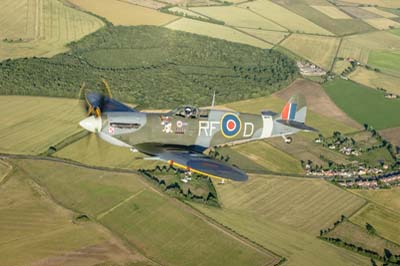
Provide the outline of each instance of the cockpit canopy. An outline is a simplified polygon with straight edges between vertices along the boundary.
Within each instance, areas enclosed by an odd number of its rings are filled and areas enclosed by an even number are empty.
[[[190,118],[195,119],[201,117],[208,117],[208,110],[198,109],[200,108],[193,106],[189,105],[185,105],[177,108],[172,111],[171,112],[172,115],[175,116],[186,118]]]

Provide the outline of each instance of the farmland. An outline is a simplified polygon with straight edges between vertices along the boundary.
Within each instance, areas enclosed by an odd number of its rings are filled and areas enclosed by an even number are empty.
[[[400,244],[400,229],[398,225],[398,221],[400,221],[400,214],[392,210],[380,207],[372,203],[367,205],[353,216],[349,219],[354,223],[357,224],[363,228],[367,222],[373,225],[376,230],[377,234],[385,238],[398,244]]]
[[[363,204],[363,200],[320,180],[290,178],[286,177],[260,176],[251,176],[249,181],[245,183],[228,184],[217,188],[223,208],[219,209],[205,207],[200,205],[196,205],[201,211],[243,235],[274,251],[287,256],[288,260],[287,265],[321,265],[357,265],[366,264],[367,259],[363,258],[348,251],[337,248],[321,241],[315,237],[320,228],[333,222],[343,213],[351,214]]]
[[[393,188],[393,189],[371,190],[353,190],[351,191],[355,193],[379,205],[381,205],[389,209],[393,210],[397,212],[400,212],[400,188]]]
[[[241,4],[240,7],[247,8],[259,15],[277,23],[277,24],[281,25],[291,31],[296,32],[302,32],[314,34],[332,35],[332,33],[319,26],[300,16],[270,1],[263,1],[259,0]]]
[[[333,6],[323,6],[313,5],[312,7],[323,13],[328,16],[334,19],[351,19],[351,17],[337,8]]]
[[[392,20],[385,18],[373,18],[371,19],[365,19],[366,22],[372,26],[380,30],[384,30],[393,28],[397,28],[400,27],[400,23],[398,23]]]
[[[198,21],[184,18],[177,21],[173,22],[166,26],[167,28],[192,33],[209,36],[209,37],[221,39],[228,41],[246,44],[261,48],[270,48],[273,46],[271,44],[260,40],[245,34],[239,31],[225,26]]]
[[[365,225],[362,227],[354,224],[350,222],[344,222],[338,226],[331,232],[326,235],[328,237],[340,238],[343,241],[354,244],[354,245],[364,247],[362,248],[372,250],[378,252],[382,257],[384,254],[384,249],[388,249],[396,254],[400,254],[400,245],[397,245],[377,235],[373,235],[369,234],[365,228]]]
[[[218,101],[226,102],[268,95],[291,82],[299,73],[293,61],[284,55],[272,50],[264,50],[249,46],[153,26],[123,27],[109,26],[71,45],[71,52],[48,59],[42,58],[32,58],[8,61],[0,64],[0,92],[4,94],[43,95],[77,98],[80,85],[84,81],[87,87],[93,90],[102,88],[101,78],[107,79],[112,89],[114,97],[137,105],[141,108],[174,108],[181,104],[188,103],[204,106],[208,105],[213,91],[217,90]]]
[[[370,31],[372,31],[374,28],[369,25],[361,20],[345,19],[334,19],[321,12],[309,5],[308,5],[306,0],[274,0],[274,2],[279,4],[284,7],[316,24],[334,34],[340,36]]]
[[[385,7],[392,8],[400,7],[400,3],[399,5],[398,1],[386,0],[385,0],[343,0],[345,1],[340,1],[342,2],[358,4],[372,5],[376,5],[381,7]]]
[[[380,69],[380,70],[385,72],[390,73],[396,74],[400,76],[400,67],[398,63],[400,60],[400,51],[395,52],[383,51],[372,51],[369,56],[368,63],[369,64]]]
[[[163,25],[177,18],[177,17],[168,14],[162,13],[152,9],[136,5],[121,1],[115,0],[69,0],[69,2],[83,9],[94,13],[100,16],[104,17],[112,23],[116,25]]]
[[[384,73],[368,70],[364,68],[358,68],[348,76],[350,79],[355,81],[366,86],[373,88],[382,88],[391,93],[400,94],[400,89],[398,85],[400,81],[400,77],[393,76],[384,74]]]
[[[393,127],[400,125],[400,121],[394,116],[391,114],[400,112],[400,101],[387,99],[384,97],[382,92],[362,86],[352,82],[343,80],[335,80],[324,85],[325,90],[335,103],[351,117],[361,124],[366,123],[377,129],[381,129]],[[354,104],[357,100],[360,104]],[[385,116],[385,120],[381,118]]]
[[[223,7],[202,7],[190,8],[194,11],[215,19],[223,21],[228,25],[237,27],[241,27],[267,30],[286,31],[286,29],[276,24],[253,13],[248,10],[240,8],[233,6],[225,6]]]
[[[332,37],[328,37],[305,35],[293,34],[282,43],[282,46],[288,49],[298,55],[300,55],[308,60],[321,67],[328,70],[331,66],[337,50],[339,45],[339,39]]]
[[[382,17],[387,18],[394,18],[398,17],[396,15],[389,12],[384,11],[375,7],[362,7],[362,9],[363,9],[376,14]]]
[[[351,36],[344,38],[338,55],[340,57],[346,58],[348,57],[353,58],[363,63],[363,64],[367,64],[370,51],[374,50],[387,51],[393,51],[400,50],[400,37],[390,33],[390,32],[379,31],[375,32]]]
[[[8,58],[14,58],[32,56],[39,56],[50,57],[58,53],[64,52],[68,50],[66,44],[72,41],[76,41],[100,28],[105,24],[100,19],[67,6],[56,0],[29,1],[17,0],[17,5],[8,3],[11,1],[2,1],[0,4],[0,14],[2,18],[0,22],[0,27],[8,30],[0,32],[0,39],[5,41],[0,41],[0,60]],[[14,15],[18,19],[16,24],[14,20]]]
[[[79,168],[51,162],[24,161],[19,163],[20,167],[27,169],[33,174],[38,183],[44,186],[57,201],[66,206],[88,214],[92,219],[96,219],[128,242],[130,246],[163,265],[186,265],[201,262],[201,265],[219,265],[224,262],[233,265],[242,265],[248,263],[255,265],[273,265],[280,261],[278,257],[266,251],[249,246],[205,221],[181,203],[162,194],[151,187],[138,176],[130,174],[117,174]],[[187,252],[188,248],[192,252]]]
[[[254,36],[265,41],[266,42],[273,44],[277,44],[289,35],[289,33],[276,31],[269,31],[254,29],[247,29],[242,28],[240,30],[250,35],[250,36]]]
[[[157,165],[162,164],[158,161],[150,160],[144,160],[145,155],[138,153],[133,153],[127,148],[116,147],[98,138],[96,135],[90,134],[90,135],[75,142],[55,153],[54,156],[80,162],[89,165],[116,168],[136,169],[143,168],[153,168]]]
[[[77,123],[84,117],[84,113],[76,100],[66,99],[56,99],[41,97],[15,96],[0,96],[0,111],[2,114],[2,122],[0,125],[0,152],[24,154],[37,154],[46,152],[49,147],[82,130]]]
[[[383,138],[388,139],[391,143],[395,145],[400,146],[400,138],[398,137],[400,134],[400,127],[394,127],[396,128],[392,128],[381,130],[380,133]]]
[[[29,174],[23,169],[17,167],[7,181],[0,186],[0,255],[2,265],[24,265],[43,264],[47,263],[56,265],[62,262],[66,265],[79,265],[98,264],[107,262],[112,263],[123,263],[132,262],[141,265],[153,265],[145,262],[148,260],[136,252],[128,249],[116,238],[103,228],[92,222],[72,222],[74,213],[55,204],[46,192],[38,184],[31,180]]]

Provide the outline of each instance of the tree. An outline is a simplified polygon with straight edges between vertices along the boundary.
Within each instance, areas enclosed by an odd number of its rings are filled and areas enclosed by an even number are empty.
[[[375,228],[370,224],[368,223],[366,223],[366,230],[367,230],[369,234],[375,234],[376,232]]]

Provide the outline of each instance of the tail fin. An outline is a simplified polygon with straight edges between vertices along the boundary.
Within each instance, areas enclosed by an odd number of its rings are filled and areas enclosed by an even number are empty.
[[[305,123],[307,108],[305,99],[303,95],[297,94],[299,95],[292,96],[288,102],[287,102],[282,111],[280,119],[286,121],[295,121],[301,123]]]

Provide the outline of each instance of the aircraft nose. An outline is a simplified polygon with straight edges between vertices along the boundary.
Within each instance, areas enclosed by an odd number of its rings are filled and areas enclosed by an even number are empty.
[[[101,131],[102,126],[102,122],[101,117],[89,116],[91,117],[88,117],[79,122],[79,125],[86,130],[95,133]]]

